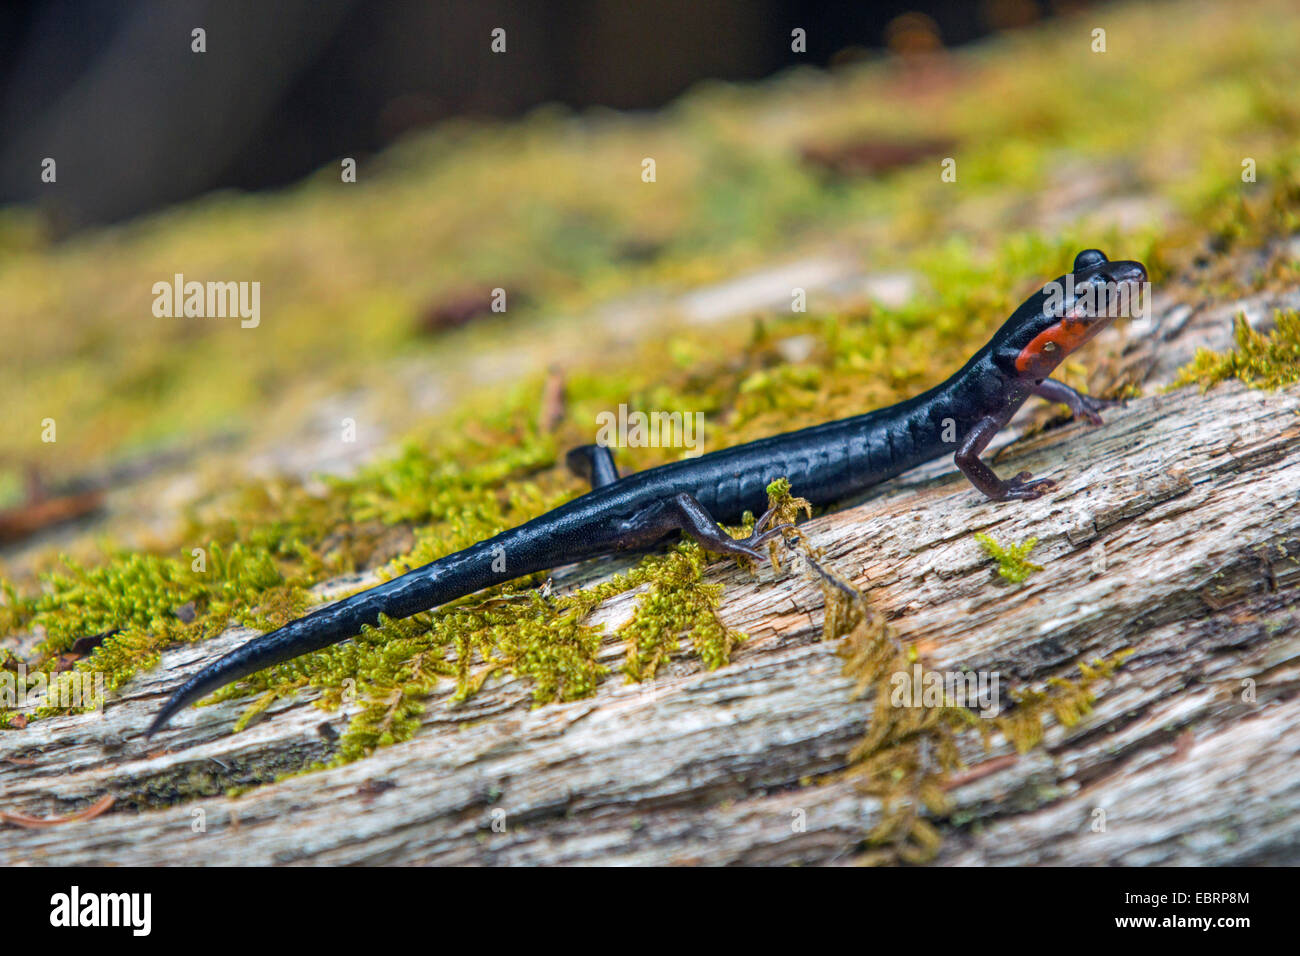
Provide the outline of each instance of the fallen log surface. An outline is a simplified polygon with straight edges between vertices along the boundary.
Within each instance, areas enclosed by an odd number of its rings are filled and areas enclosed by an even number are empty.
[[[1052,475],[1062,487],[1044,499],[1014,507],[984,502],[947,461],[933,463],[803,527],[827,566],[856,584],[933,669],[998,671],[1007,686],[1036,686],[1089,660],[1132,648],[1126,664],[1100,688],[1094,711],[1071,728],[1050,722],[1043,743],[1021,755],[997,734],[988,750],[972,739],[952,785],[939,864],[1179,864],[1296,863],[1300,850],[1300,488],[1300,390],[1253,391],[1231,382],[1207,392],[1154,390],[1108,413],[1103,428],[1067,424],[1028,434],[997,454],[997,470]],[[249,730],[229,732],[247,699],[187,710],[154,742],[140,736],[150,717],[180,680],[252,634],[237,627],[208,642],[167,651],[159,667],[134,679],[101,713],[42,720],[0,735],[1,811],[40,818],[75,814],[112,795],[111,813],[41,829],[0,828],[0,863],[10,864],[563,863],[841,863],[853,860],[882,808],[837,773],[866,727],[872,704],[852,697],[835,644],[821,641],[822,591],[792,566],[750,572],[719,561],[709,573],[726,587],[721,617],[749,635],[727,666],[711,672],[683,656],[647,685],[627,685],[616,671],[624,649],[611,637],[602,651],[613,671],[591,699],[537,708],[520,680],[495,680],[468,702],[452,705],[450,684],[435,693],[416,737],[346,766],[276,779],[328,758],[349,713],[316,709],[310,691],[276,703]],[[1169,310],[1122,344],[1123,361],[1165,381],[1196,344],[1227,345],[1233,307]],[[973,538],[980,531],[1004,542],[1039,539],[1031,558],[1045,569],[1009,587]],[[610,600],[594,614],[610,634],[634,607],[635,591]],[[560,586],[623,566],[599,562],[556,574]],[[237,798],[226,790],[256,784]]]

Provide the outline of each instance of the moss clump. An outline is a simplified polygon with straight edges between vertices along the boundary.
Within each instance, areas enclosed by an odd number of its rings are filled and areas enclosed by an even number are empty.
[[[1037,544],[1038,539],[1033,536],[1018,544],[1000,545],[990,534],[976,533],[974,537],[988,555],[996,562],[999,575],[1011,584],[1023,583],[1033,572],[1041,571],[1042,567],[1028,561],[1027,557]]]
[[[226,548],[212,541],[199,558],[186,559],[124,552],[98,568],[87,568],[69,559],[45,577],[45,592],[26,603],[26,626],[46,634],[37,651],[48,674],[78,639],[106,635],[94,651],[76,662],[76,670],[105,674],[106,690],[115,691],[142,668],[154,664],[161,648],[180,641],[195,640],[220,632],[231,619],[262,628],[278,626],[299,613],[309,603],[301,581],[287,579],[269,553],[236,545]]]
[[[1198,384],[1205,391],[1226,380],[1236,379],[1253,388],[1277,389],[1300,381],[1300,313],[1291,310],[1275,312],[1276,327],[1266,335],[1253,330],[1243,315],[1236,316],[1234,322],[1235,349],[1222,354],[1203,349],[1198,350],[1194,360],[1182,369],[1171,387]]]
[[[1126,648],[1106,658],[1096,658],[1091,663],[1079,662],[1077,678],[1048,678],[1044,687],[1014,690],[1011,695],[1014,706],[994,720],[995,725],[1020,753],[1024,753],[1041,742],[1044,730],[1044,718],[1050,714],[1064,727],[1074,727],[1091,711],[1096,699],[1096,684],[1111,678],[1136,649]]]
[[[789,480],[783,477],[775,480],[767,486],[766,491],[773,514],[768,527],[774,527],[784,524],[795,525],[801,512],[806,517],[812,517],[812,505],[807,499],[792,495]],[[768,542],[770,558],[774,567],[780,568],[780,551],[782,543],[789,544],[801,539],[798,532],[792,529],[785,534]]]
[[[35,611],[35,600],[21,593],[12,582],[0,577],[0,634],[16,633],[25,629]]]
[[[848,774],[858,780],[860,791],[881,801],[881,820],[866,836],[867,850],[858,861],[867,864],[928,862],[936,856],[943,840],[937,823],[952,813],[947,788],[953,772],[962,767],[958,737],[973,730],[980,733],[987,749],[996,730],[1022,752],[1041,741],[1046,718],[1054,717],[1065,726],[1075,725],[1095,702],[1095,684],[1113,674],[1131,652],[1126,650],[1107,659],[1079,665],[1079,679],[1050,678],[1043,689],[1012,690],[1012,706],[989,720],[944,692],[942,703],[919,701],[917,706],[894,706],[893,693],[898,675],[909,675],[920,662],[914,651],[901,643],[886,620],[857,589],[820,564],[817,556],[801,542],[798,549],[823,590],[826,606],[823,639],[840,640],[846,675],[855,680],[855,694],[874,698],[866,735],[850,752]]]
[[[705,552],[695,542],[683,542],[655,567],[646,593],[640,597],[632,619],[619,630],[619,637],[627,642],[626,659],[623,670],[629,680],[639,682],[653,678],[662,662],[677,651],[681,636],[688,636],[695,652],[707,667],[713,669],[728,663],[732,650],[746,635],[728,628],[716,614],[721,602],[722,585],[704,583],[703,579],[708,560]]]
[[[597,606],[620,593],[646,586],[632,617],[615,636],[628,644],[624,673],[635,682],[653,677],[662,662],[678,651],[681,637],[689,638],[693,652],[710,668],[722,666],[743,635],[725,626],[716,614],[723,588],[703,580],[709,558],[694,542],[684,541],[665,554],[648,555],[632,570],[571,594],[552,596],[545,589],[520,591],[497,588],[485,597],[466,598],[445,608],[399,620],[382,619],[377,628],[367,628],[356,640],[295,659],[217,692],[215,700],[234,699],[254,690],[258,695],[236,727],[246,726],[279,698],[309,685],[322,691],[318,704],[327,709],[360,703],[340,739],[335,764],[359,759],[377,748],[408,739],[419,729],[429,699],[443,680],[454,681],[452,704],[473,697],[494,673],[528,681],[535,704],[589,697],[609,671],[596,660],[605,635],[584,621]]]
[[[924,863],[936,857],[943,839],[934,821],[949,815],[951,807],[944,785],[953,772],[962,766],[957,739],[960,732],[978,727],[982,723],[972,710],[946,702],[940,706],[895,707],[891,695],[894,675],[909,672],[917,657],[899,642],[890,626],[857,589],[810,560],[826,597],[825,639],[842,639],[841,652],[846,660],[844,673],[855,680],[855,694],[874,697],[866,735],[849,753],[849,775],[857,780],[860,791],[881,801],[881,819],[866,836],[867,849],[858,862],[872,865],[886,863]]]

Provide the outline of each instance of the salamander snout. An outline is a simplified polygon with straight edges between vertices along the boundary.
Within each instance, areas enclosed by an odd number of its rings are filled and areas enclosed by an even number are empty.
[[[1112,283],[1133,282],[1142,283],[1147,281],[1148,277],[1146,269],[1140,262],[1128,260],[1107,263],[1104,269],[1100,270],[1105,280]]]
[[[1077,254],[1072,270],[1076,282],[1099,279],[1109,283],[1135,282],[1142,283],[1149,278],[1143,263],[1131,260],[1110,261],[1104,253],[1097,249],[1086,249]]]
[[[1148,272],[1141,262],[1130,260],[1111,261],[1100,250],[1090,249],[1079,253],[1074,262],[1073,274],[1065,277],[1066,291],[1066,302],[1076,320],[1107,320],[1121,315],[1131,317],[1136,315],[1135,308],[1142,307],[1145,298],[1144,287],[1148,281]]]

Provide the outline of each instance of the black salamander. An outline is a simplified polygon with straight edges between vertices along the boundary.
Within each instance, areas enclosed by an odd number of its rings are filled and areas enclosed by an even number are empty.
[[[296,620],[250,641],[201,670],[175,692],[146,732],[157,733],[178,710],[229,683],[276,664],[347,639],[386,616],[401,619],[504,581],[601,555],[648,550],[683,531],[711,552],[761,559],[759,546],[789,526],[769,527],[771,512],[760,518],[749,538],[733,539],[717,523],[738,521],[746,510],[757,513],[767,502],[766,488],[773,479],[785,476],[796,493],[817,505],[833,504],[947,452],[975,487],[994,501],[1031,500],[1055,488],[1054,481],[1024,473],[1002,480],[979,456],[1030,395],[1067,405],[1076,416],[1101,425],[1098,410],[1107,405],[1048,377],[1061,361],[1110,323],[1114,310],[1098,308],[1102,289],[1136,288],[1148,278],[1144,266],[1136,261],[1110,261],[1097,249],[1078,254],[1071,276],[1062,276],[1027,299],[955,375],[918,396],[883,409],[747,443],[620,477],[608,448],[587,444],[569,452],[567,465],[592,483],[591,491],[535,519]]]

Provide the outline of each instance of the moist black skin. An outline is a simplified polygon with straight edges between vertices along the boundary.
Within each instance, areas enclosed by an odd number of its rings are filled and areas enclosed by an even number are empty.
[[[745,511],[757,512],[767,504],[766,486],[776,478],[787,477],[793,490],[816,505],[830,505],[949,452],[976,489],[994,501],[1032,500],[1056,487],[1053,481],[1024,473],[1002,481],[978,456],[1030,395],[1066,404],[1076,416],[1101,425],[1098,410],[1109,403],[1084,396],[1047,376],[1069,352],[1109,323],[1110,317],[1089,317],[1078,305],[1078,291],[1090,283],[1144,283],[1147,270],[1137,261],[1110,261],[1099,250],[1085,250],[1076,257],[1072,275],[1076,293],[1054,312],[1049,284],[1029,298],[958,372],[928,391],[893,406],[619,477],[609,449],[594,444],[570,451],[567,466],[593,483],[591,491],[533,520],[301,618],[253,640],[204,668],[177,690],[150,725],[146,737],[160,730],[178,710],[227,684],[265,668],[352,637],[384,616],[403,618],[505,581],[599,555],[648,550],[683,531],[711,552],[763,559],[759,546],[789,526],[769,528],[771,513],[763,514],[749,538],[733,539],[717,526],[719,521],[737,523]],[[1057,337],[1066,319],[1071,334]]]

